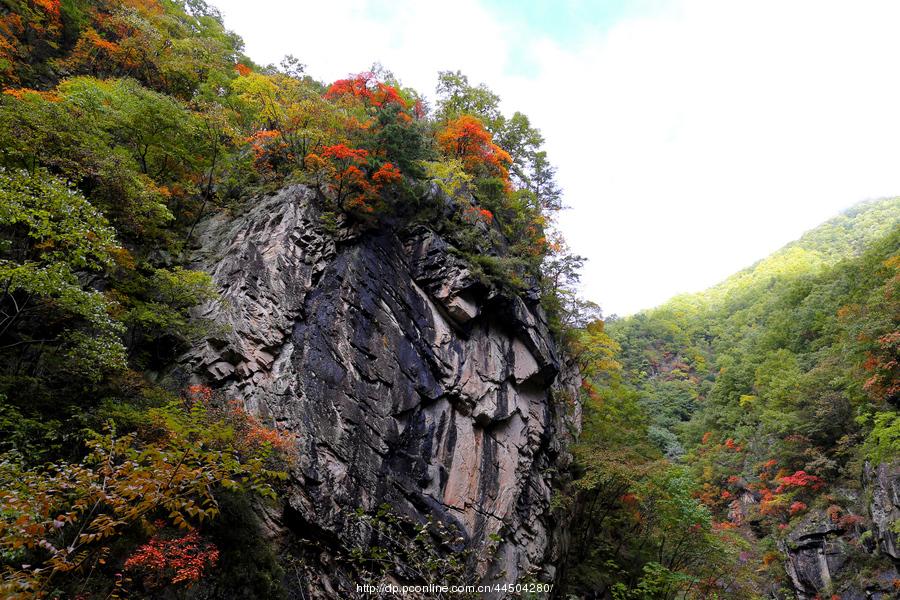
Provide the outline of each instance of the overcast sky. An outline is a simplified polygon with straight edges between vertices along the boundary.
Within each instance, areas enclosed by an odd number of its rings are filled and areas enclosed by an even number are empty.
[[[575,251],[589,258],[584,274],[584,296],[601,304],[606,313],[628,314],[658,304],[677,293],[699,290],[756,261],[846,207],[864,199],[900,194],[900,2],[797,0],[538,0],[413,0],[347,1],[211,0],[224,13],[226,25],[244,38],[248,55],[258,63],[277,63],[284,54],[292,54],[308,65],[308,74],[327,82],[381,62],[406,84],[433,98],[437,71],[462,69],[473,83],[484,82],[502,97],[505,111],[524,111],[544,135],[569,207],[559,223]]]

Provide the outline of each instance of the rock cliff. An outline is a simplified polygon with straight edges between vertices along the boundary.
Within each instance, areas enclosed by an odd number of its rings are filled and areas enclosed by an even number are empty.
[[[779,544],[786,557],[785,567],[794,593],[802,600],[808,600],[829,595],[840,600],[885,600],[895,598],[900,577],[898,570],[897,537],[892,525],[900,518],[900,464],[883,463],[878,465],[866,465],[863,477],[863,493],[853,502],[858,514],[838,518],[823,510],[812,510]],[[848,497],[854,495],[849,490],[843,490],[843,496]]]
[[[326,228],[313,189],[295,185],[259,201],[243,215],[214,217],[200,225],[196,266],[210,272],[223,298],[200,309],[218,327],[183,359],[191,376],[244,403],[248,410],[296,434],[301,461],[292,474],[284,512],[270,515],[270,528],[282,541],[314,539],[321,568],[312,567],[320,581],[301,594],[347,597],[353,578],[333,564],[355,510],[371,511],[384,504],[418,524],[430,518],[458,530],[457,547],[471,550],[470,569],[481,582],[510,582],[528,577],[552,581],[556,556],[564,542],[551,512],[552,480],[569,459],[564,444],[578,422],[574,374],[562,364],[537,302],[503,291],[481,280],[438,234],[423,226],[401,231],[361,231],[342,223]]]
[[[871,489],[871,499],[869,510],[872,521],[872,529],[878,549],[885,555],[896,561],[900,561],[900,542],[896,531],[897,525],[900,521],[900,462],[893,463],[883,463],[876,466],[866,465],[865,478]]]
[[[795,593],[801,598],[813,598],[828,590],[833,590],[838,578],[842,575],[850,553],[850,543],[845,535],[846,531],[821,511],[813,511],[786,537],[781,546],[787,557],[786,569]]]

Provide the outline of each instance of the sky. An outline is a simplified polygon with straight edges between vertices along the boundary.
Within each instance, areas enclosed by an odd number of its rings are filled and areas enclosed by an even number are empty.
[[[523,111],[541,131],[569,207],[558,223],[574,252],[589,258],[583,273],[583,296],[600,304],[606,314],[625,315],[660,304],[673,295],[704,289],[767,255],[843,209],[863,200],[900,194],[900,35],[900,1],[737,0],[333,0],[306,2],[270,0],[210,0],[223,12],[226,26],[243,37],[247,53],[257,64],[278,63],[286,53],[301,59],[309,74],[326,83],[366,69],[378,60],[403,82],[433,99],[438,70],[462,70],[473,84],[483,82],[501,96],[504,112]]]

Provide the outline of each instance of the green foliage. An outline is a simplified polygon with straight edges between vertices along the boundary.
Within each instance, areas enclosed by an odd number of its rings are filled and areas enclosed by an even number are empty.
[[[900,456],[900,413],[892,411],[888,412],[877,412],[872,419],[871,429],[865,443],[866,458],[875,463],[887,462]]]
[[[230,595],[249,598],[263,598],[278,600],[288,597],[283,581],[284,570],[275,547],[267,537],[252,495],[239,492],[224,491],[217,495],[219,515],[206,529],[209,537],[221,551],[221,555],[215,577],[203,582],[211,597],[220,597]]]
[[[204,322],[189,319],[189,308],[214,297],[208,275],[179,268],[135,268],[131,253],[118,245],[112,224],[84,196],[41,168],[32,172],[13,170],[0,171],[0,225],[4,242],[0,250],[0,283],[4,289],[0,304],[4,312],[0,324],[0,352],[5,358],[4,372],[12,376],[0,384],[7,392],[1,408],[8,417],[2,428],[11,439],[19,440],[20,450],[31,444],[46,446],[28,456],[38,457],[74,432],[63,433],[58,429],[73,421],[60,420],[69,409],[78,414],[90,409],[95,399],[81,400],[85,391],[123,373],[128,364],[157,368],[169,361],[190,336],[204,330]]]
[[[473,179],[471,175],[465,172],[461,161],[457,159],[445,159],[447,160],[424,162],[423,167],[427,177],[437,183],[440,188],[449,198],[454,199],[461,197],[468,191]]]
[[[404,113],[400,105],[395,103],[385,104],[376,111],[375,120],[376,131],[372,139],[372,145],[377,152],[382,152],[386,161],[397,166],[407,176],[416,179],[421,179],[426,175],[421,166],[424,158],[430,154],[430,149],[426,145],[425,132],[422,126],[414,122],[410,123],[401,117]]]
[[[393,576],[414,581],[420,585],[465,585],[471,583],[467,568],[468,553],[455,551],[461,540],[458,533],[441,522],[429,521],[417,523],[399,515],[388,505],[382,505],[378,510],[370,513],[360,510],[351,518],[352,532],[350,539],[359,540],[349,548],[349,558],[361,580],[371,584],[383,583]]]
[[[171,269],[150,269],[145,273],[136,271],[127,273],[117,291],[122,313],[118,316],[127,328],[126,337],[133,364],[148,368],[160,367],[170,363],[189,343],[212,331],[209,323],[201,319],[192,318],[189,311],[192,307],[218,298],[210,276],[204,272],[175,267]]]
[[[671,431],[652,425],[637,389],[623,378],[619,344],[608,336],[602,321],[596,321],[574,334],[570,346],[578,360],[584,380],[582,386],[584,408],[582,433],[574,449],[576,472],[570,500],[561,504],[570,506],[572,545],[568,559],[565,593],[627,599],[673,598],[715,593],[723,597],[741,597],[744,589],[735,557],[740,544],[725,532],[715,528],[710,510],[692,494],[696,486],[689,471],[661,458],[659,446],[672,453],[679,444]],[[735,571],[723,587],[723,576],[729,569]]]
[[[74,268],[101,268],[110,264],[108,251],[114,244],[114,233],[102,215],[82,197],[46,172],[33,175],[23,172],[4,172],[0,181],[0,222],[7,233],[4,237],[5,250],[20,262],[33,262],[40,260],[47,264],[65,263]]]
[[[57,89],[73,109],[92,121],[109,136],[111,145],[127,148],[143,175],[152,175],[157,180],[163,179],[172,169],[189,164],[194,160],[191,152],[190,143],[199,125],[194,115],[172,97],[148,90],[133,80],[125,79],[101,81],[94,78],[80,77],[64,81]]]
[[[215,90],[216,75],[231,68],[242,47],[241,39],[223,28],[219,13],[201,0],[158,3],[152,0],[123,3],[109,0],[71,0],[35,2],[28,0],[8,1],[3,20],[5,43],[0,56],[4,86],[13,84],[34,87],[51,84],[63,74],[91,74],[103,77],[133,77],[148,87],[160,89],[184,99]]]
[[[308,597],[321,589],[320,574],[324,567],[338,579],[347,578],[351,587],[358,585],[377,587],[388,585],[425,586],[434,591],[408,592],[403,597],[416,598],[476,598],[475,594],[458,591],[453,593],[441,592],[440,586],[474,586],[477,582],[473,574],[475,557],[471,551],[464,549],[464,536],[455,528],[435,519],[416,520],[402,514],[390,505],[384,504],[374,509],[346,510],[343,515],[345,524],[340,538],[328,544],[327,557],[322,553],[323,545],[315,535],[305,538],[302,533],[283,559],[290,589]],[[490,534],[484,553],[494,554],[502,540],[501,534]]]
[[[613,408],[626,401],[644,420],[621,426],[645,431],[643,438],[620,441],[629,448],[647,446],[688,467],[692,482],[683,482],[692,500],[707,510],[715,528],[749,536],[755,547],[743,560],[766,575],[754,576],[752,570],[732,568],[749,593],[760,592],[780,555],[763,552],[813,506],[830,506],[837,519],[842,509],[828,493],[831,486],[856,489],[862,461],[891,462],[900,458],[897,412],[897,352],[900,323],[897,301],[900,236],[900,200],[890,199],[860,205],[704,293],[674,298],[661,307],[609,323],[608,333],[620,346],[621,372],[595,391],[596,398]],[[591,589],[608,589],[613,598],[666,598],[684,580],[658,559],[643,561],[627,554],[627,542],[613,552],[588,554],[575,580]],[[622,439],[614,426],[596,429],[591,411],[586,411],[586,425],[581,444],[592,450],[577,455],[582,464],[610,474],[611,468],[595,461],[602,447],[594,438]],[[618,493],[622,488],[612,484],[634,476],[634,467],[622,471],[617,480],[589,478]],[[596,579],[605,561],[626,580]],[[612,497],[604,499],[608,516],[621,510]],[[629,486],[652,480],[651,472],[643,470]],[[737,534],[725,543],[730,553],[741,544]],[[627,455],[618,461],[633,466],[637,459]],[[721,598],[732,590],[718,590]]]
[[[136,236],[159,237],[167,223],[173,219],[165,189],[149,175],[166,177],[165,165],[178,165],[186,150],[176,146],[185,139],[174,129],[179,120],[170,113],[176,105],[151,92],[135,94],[140,88],[132,82],[104,82],[89,78],[80,78],[68,82],[59,89],[60,95],[21,93],[21,100],[7,94],[0,105],[0,140],[4,149],[3,160],[7,166],[31,170],[40,165],[78,184],[81,189],[127,239]],[[151,124],[141,124],[141,102],[153,99],[163,113]],[[155,136],[150,133],[156,126],[162,130]]]
[[[51,597],[89,590],[93,594],[123,594],[132,584],[119,573],[124,555],[143,539],[167,527],[195,530],[220,514],[218,499],[223,490],[263,497],[274,497],[273,483],[287,475],[271,466],[284,464],[292,457],[268,441],[281,439],[279,434],[260,428],[247,414],[233,408],[223,409],[210,403],[211,394],[202,388],[192,389],[185,400],[153,412],[153,428],[140,438],[135,434],[119,436],[113,430],[89,436],[87,457],[76,463],[57,462],[29,470],[13,455],[0,456],[0,497],[3,507],[0,513],[0,561],[4,569],[0,590],[9,598]]]
[[[763,428],[752,435],[760,438],[801,433],[821,449],[839,449],[838,438],[855,429],[852,406],[863,401],[860,379],[867,352],[860,350],[861,340],[872,340],[871,351],[878,351],[878,338],[893,330],[883,287],[893,271],[881,265],[895,250],[896,232],[877,242],[897,221],[898,201],[890,200],[852,211],[807,234],[799,241],[703,294],[675,299],[660,308],[610,325],[611,334],[623,345],[623,362],[630,380],[638,382],[650,411],[659,417],[657,425],[684,436],[685,445],[695,445],[705,431],[724,431],[738,439],[758,425]],[[688,395],[704,403],[702,414],[694,415],[694,408],[662,392],[678,380]],[[856,252],[866,239],[872,248],[862,256],[838,263],[840,255],[830,245]],[[679,410],[681,424],[666,416],[667,408],[681,404],[689,410]],[[836,232],[843,232],[851,241],[844,244],[834,239]],[[840,359],[855,355],[854,366]]]
[[[523,268],[513,270],[519,277],[507,277],[508,281],[529,286],[536,279],[542,292],[542,302],[547,309],[551,324],[561,340],[568,328],[581,326],[599,316],[599,308],[579,302],[576,291],[579,271],[585,258],[572,255],[559,234],[552,230],[554,217],[562,209],[561,192],[555,180],[555,170],[543,149],[544,138],[524,114],[517,112],[507,118],[499,109],[500,98],[484,84],[473,86],[461,72],[446,71],[439,73],[437,121],[446,128],[437,135],[445,154],[442,164],[429,164],[427,172],[452,199],[463,190],[474,195],[480,205],[491,212],[494,223],[506,242],[504,254],[518,258]],[[503,165],[500,176],[467,166],[465,157],[446,153],[447,147],[459,149],[460,143],[447,144],[447,131],[473,118],[489,133],[483,146],[498,145],[504,156],[488,152],[485,157],[498,159]],[[471,128],[462,139],[476,137]],[[449,136],[456,143],[460,136]]]
[[[464,115],[470,115],[475,116],[482,120],[489,131],[496,133],[503,119],[499,106],[500,98],[483,83],[473,87],[469,82],[468,77],[460,72],[443,71],[438,74],[438,83],[437,90],[438,104],[437,117],[439,121],[449,121]]]
[[[23,346],[56,348],[56,353],[47,360],[57,360],[60,355],[67,357],[61,366],[71,374],[97,382],[105,372],[125,368],[124,348],[118,338],[122,327],[110,317],[111,304],[101,293],[84,288],[77,273],[89,270],[99,271],[110,265],[115,242],[114,233],[100,213],[83,197],[46,172],[40,171],[33,175],[23,172],[1,171],[0,176],[0,229],[4,234],[4,246],[0,252],[0,283],[4,290],[2,298],[3,316],[0,320],[0,352],[17,348],[20,355]],[[26,352],[35,362],[42,360],[42,351]],[[49,321],[56,325],[36,327],[32,323],[44,325]],[[61,328],[59,323],[73,323],[69,328]]]

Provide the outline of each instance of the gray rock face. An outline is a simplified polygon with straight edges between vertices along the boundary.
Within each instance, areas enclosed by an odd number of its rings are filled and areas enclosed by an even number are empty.
[[[852,514],[864,515],[868,508],[870,522],[860,518],[853,522],[838,518],[833,519],[823,510],[811,510],[779,546],[786,557],[785,565],[794,593],[801,600],[833,596],[845,600],[884,600],[897,597],[894,582],[898,579],[897,560],[897,536],[891,530],[891,525],[900,515],[898,492],[900,488],[900,464],[881,464],[876,467],[866,465],[863,477],[865,493],[854,498]],[[866,577],[859,577],[862,564],[866,564]],[[853,495],[847,490],[843,490],[843,495],[848,498]],[[882,559],[873,561],[872,553]]]
[[[824,591],[832,588],[835,576],[840,573],[847,559],[848,550],[844,541],[839,537],[844,531],[826,515],[814,510],[790,533],[782,544],[782,550],[787,556],[786,568],[797,596],[803,599],[812,598]]]
[[[873,468],[870,464],[866,466],[866,479],[871,486],[872,496],[870,507],[873,535],[876,541],[879,551],[895,560],[900,562],[900,546],[897,535],[892,529],[892,525],[900,519],[900,462],[890,463],[882,463]]]
[[[547,581],[553,577],[552,562],[561,542],[550,509],[552,473],[565,465],[567,431],[577,425],[578,413],[567,409],[563,397],[574,399],[576,378],[569,370],[560,375],[560,363],[540,308],[481,283],[438,235],[422,228],[401,236],[390,232],[355,233],[345,228],[331,236],[322,227],[312,190],[296,185],[262,201],[240,218],[217,217],[201,225],[197,266],[210,271],[225,301],[203,307],[200,312],[220,325],[221,332],[194,348],[183,361],[194,376],[244,403],[248,410],[297,434],[301,460],[292,477],[287,509],[293,527],[318,531],[320,539],[339,539],[351,509],[373,509],[385,503],[418,522],[430,516],[459,529],[464,545],[474,551],[473,570],[481,581],[513,581],[530,572]],[[341,597],[340,581],[321,572],[330,587]]]

